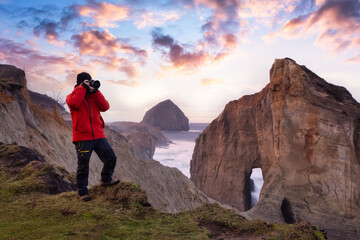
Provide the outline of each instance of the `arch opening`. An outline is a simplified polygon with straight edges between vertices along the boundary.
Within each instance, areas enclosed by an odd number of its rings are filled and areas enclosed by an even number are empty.
[[[282,202],[281,207],[282,214],[284,218],[285,223],[289,224],[293,224],[295,223],[295,219],[290,202],[287,198],[284,198]]]
[[[258,202],[261,190],[264,182],[261,168],[253,168],[252,171],[252,173],[250,177],[250,181],[251,197],[251,201],[250,208],[253,208],[256,204]]]

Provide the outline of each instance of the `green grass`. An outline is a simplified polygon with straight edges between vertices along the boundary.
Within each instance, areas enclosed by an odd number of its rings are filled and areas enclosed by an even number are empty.
[[[207,205],[194,210],[176,214],[166,214],[155,210],[148,205],[145,193],[141,191],[138,185],[131,183],[124,183],[108,188],[97,186],[90,189],[90,194],[93,199],[89,202],[83,202],[78,199],[76,192],[69,192],[56,195],[47,195],[41,192],[44,186],[39,177],[46,170],[32,161],[17,174],[11,174],[0,168],[0,239],[8,240],[31,239],[81,239],[140,239],[210,239],[218,234],[225,232],[226,236],[243,236],[245,240],[247,236],[258,236],[264,239],[324,239],[324,234],[319,230],[305,224],[290,225],[286,224],[270,224],[260,221],[249,221],[237,215],[232,211],[224,209],[216,205]]]
[[[110,188],[105,188],[97,186],[89,190],[93,199],[89,202],[81,202],[74,191],[57,195],[46,195],[38,191],[39,182],[32,182],[30,177],[38,174],[35,173],[24,179],[12,177],[1,171],[0,184],[0,239],[207,239],[209,232],[197,226],[197,222],[186,216],[167,214],[161,213],[146,205],[146,195],[136,184],[126,183]],[[20,195],[19,190],[25,190]]]

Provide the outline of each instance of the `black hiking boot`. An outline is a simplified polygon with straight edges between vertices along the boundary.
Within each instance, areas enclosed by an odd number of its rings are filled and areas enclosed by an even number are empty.
[[[101,181],[101,186],[105,187],[112,186],[113,186],[120,183],[120,180],[119,179],[113,180],[115,179],[111,180],[110,182],[105,182]]]
[[[92,200],[91,199],[91,197],[90,196],[86,194],[87,195],[85,195],[80,196],[79,194],[80,201],[81,200],[85,202]]]

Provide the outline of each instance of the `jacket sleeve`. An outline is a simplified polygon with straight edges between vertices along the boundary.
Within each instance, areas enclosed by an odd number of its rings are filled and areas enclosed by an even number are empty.
[[[86,88],[82,86],[78,87],[76,87],[73,91],[73,92],[69,94],[66,98],[66,102],[70,109],[77,110],[79,107],[81,103],[84,99],[86,95]]]
[[[109,103],[105,98],[102,93],[99,90],[95,93],[94,93],[96,101],[100,111],[103,112],[107,111],[110,107]]]

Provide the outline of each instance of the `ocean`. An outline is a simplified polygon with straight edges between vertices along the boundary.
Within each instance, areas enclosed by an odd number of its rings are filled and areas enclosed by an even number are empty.
[[[172,141],[172,143],[165,147],[157,147],[154,154],[153,159],[158,161],[165,166],[174,167],[178,169],[186,176],[190,179],[190,163],[195,145],[195,141],[196,139],[206,127],[209,123],[189,123],[190,130],[188,132],[184,131],[163,131],[163,133],[166,137]],[[252,173],[251,178],[254,182],[254,188],[252,192],[252,205],[255,205],[258,199],[263,182],[262,173],[260,168],[255,168]]]

